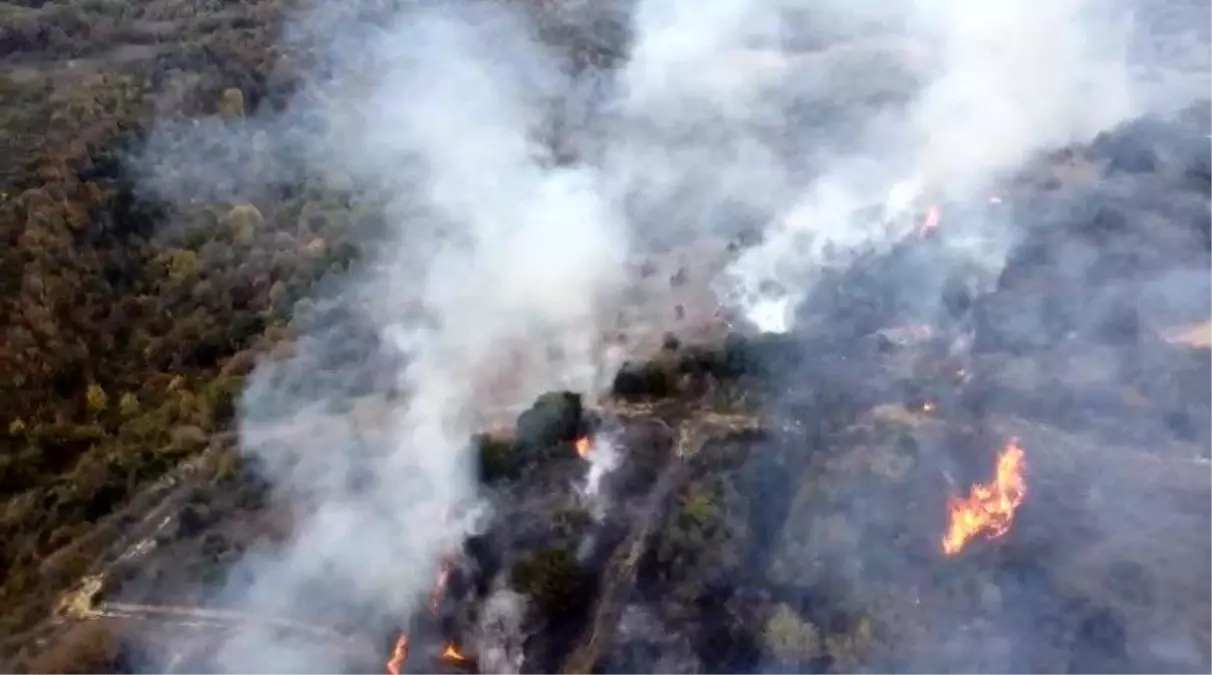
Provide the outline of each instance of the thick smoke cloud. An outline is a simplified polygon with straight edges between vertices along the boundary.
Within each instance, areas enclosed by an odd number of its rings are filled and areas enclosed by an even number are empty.
[[[300,40],[339,26],[322,61],[327,74],[280,118],[250,122],[329,176],[344,175],[357,187],[388,196],[386,211],[391,230],[356,279],[341,283],[334,302],[376,332],[398,370],[385,384],[399,396],[364,427],[329,414],[333,405],[345,405],[353,387],[313,381],[319,371],[347,350],[346,333],[330,325],[307,325],[292,360],[262,364],[242,400],[241,439],[244,449],[299,519],[290,543],[272,555],[248,556],[220,594],[222,602],[255,612],[309,617],[328,624],[348,621],[337,607],[373,608],[380,615],[404,621],[429,594],[440,558],[458,545],[473,523],[476,473],[467,443],[485,413],[525,403],[551,387],[593,391],[602,375],[596,341],[605,304],[622,283],[627,235],[592,166],[555,166],[539,141],[545,111],[565,85],[558,58],[530,39],[516,16],[500,7],[482,5],[409,10],[378,27],[326,6],[295,29]],[[228,641],[215,658],[224,670],[255,672],[340,669],[341,657],[253,631]],[[291,135],[303,123],[316,130],[314,139]],[[222,167],[195,166],[191,184],[200,172],[222,173]],[[159,183],[160,194],[183,185]],[[237,144],[245,130],[229,131]]]
[[[394,366],[381,376],[398,396],[383,404],[378,432],[324,413],[349,394],[339,383],[315,382],[316,367],[349,347],[341,331],[309,323],[294,359],[260,367],[243,399],[242,446],[299,518],[293,537],[284,550],[249,556],[219,595],[225,604],[340,623],[332,598],[402,620],[425,600],[439,560],[476,522],[474,470],[465,444],[486,413],[518,406],[551,387],[596,392],[618,359],[601,341],[626,299],[628,264],[636,253],[714,234],[760,234],[719,280],[719,289],[764,327],[783,331],[820,270],[901,240],[914,225],[901,218],[925,193],[964,198],[985,194],[1001,175],[1043,150],[1082,140],[1145,110],[1170,106],[1201,77],[1200,58],[1184,51],[1187,67],[1168,90],[1143,77],[1129,15],[1091,1],[973,3],[957,0],[846,2],[642,0],[613,18],[631,24],[631,43],[617,72],[579,72],[534,40],[523,11],[503,3],[425,3],[400,9],[334,1],[298,19],[286,38],[321,44],[311,83],[286,112],[254,118],[242,127],[203,127],[187,133],[229,134],[234,145],[258,135],[300,156],[300,164],[385,198],[390,231],[361,272],[325,292],[377,332]],[[341,658],[251,632],[226,643],[217,661],[232,672],[337,669]],[[158,177],[149,185],[170,198],[237,196],[257,186],[229,184],[229,171],[202,160],[186,176]],[[980,223],[953,256],[997,275],[1013,238],[1003,227]],[[560,143],[577,151],[572,161],[554,156],[546,142],[553,110],[567,122]],[[567,22],[589,21],[597,10],[571,3],[555,10]],[[1152,72],[1173,56],[1146,50]],[[172,145],[152,139],[152,156]]]
[[[828,248],[845,263],[848,252],[896,242],[878,220],[856,221],[855,213],[884,198],[891,218],[924,189],[941,196],[972,196],[1037,152],[1086,139],[1140,111],[1144,103],[1134,96],[1124,34],[1115,19],[1092,16],[1093,3],[1078,1],[1040,5],[1013,1],[992,7],[950,2],[914,2],[888,8],[908,29],[907,37],[924,62],[917,69],[918,86],[901,105],[900,120],[883,119],[881,131],[843,161],[829,163],[821,174],[805,177],[802,189],[768,231],[766,242],[746,253],[733,269],[750,297],[758,296],[761,281],[774,281],[785,287],[821,266]],[[1003,232],[983,232],[1003,245],[979,252],[987,265],[1000,266],[1006,243]],[[761,306],[768,313],[770,297]],[[793,293],[786,308],[796,303]]]

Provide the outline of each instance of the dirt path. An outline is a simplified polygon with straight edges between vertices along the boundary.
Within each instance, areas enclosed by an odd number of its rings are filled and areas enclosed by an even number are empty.
[[[361,658],[378,656],[376,646],[365,640],[340,633],[330,628],[286,619],[229,610],[189,607],[96,601],[104,583],[104,574],[97,574],[85,578],[78,587],[64,597],[56,611],[60,618],[79,621],[96,620],[134,621],[201,629],[239,631],[254,626],[282,633],[294,634],[309,641],[323,641],[348,654]]]
[[[637,566],[649,547],[655,528],[672,505],[671,500],[690,473],[690,460],[708,442],[743,433],[759,432],[767,425],[755,415],[703,412],[683,421],[677,426],[674,453],[650,492],[639,514],[637,523],[627,537],[615,550],[603,575],[603,587],[589,626],[566,660],[560,672],[574,674],[592,672],[604,648],[611,643],[634,585]],[[631,411],[633,419],[643,414]]]
[[[591,672],[600,655],[603,646],[609,644],[622,615],[629,592],[633,585],[636,566],[647,549],[647,543],[669,500],[688,473],[688,463],[675,458],[665,468],[645,503],[640,518],[640,522],[617,548],[604,573],[603,589],[592,619],[584,635],[566,660],[560,672],[574,674]]]

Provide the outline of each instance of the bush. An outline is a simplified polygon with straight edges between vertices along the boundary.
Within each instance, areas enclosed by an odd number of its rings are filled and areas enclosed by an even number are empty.
[[[766,622],[763,634],[766,647],[778,660],[789,663],[795,663],[814,660],[821,655],[821,640],[818,629],[811,623],[803,619],[792,609],[784,604],[780,604],[775,612]]]
[[[513,444],[510,440],[495,438],[488,434],[481,434],[473,437],[473,445],[476,449],[479,462],[479,473],[481,481],[489,483],[514,477],[517,473],[516,451]]]
[[[238,204],[232,208],[223,219],[222,223],[234,241],[242,245],[247,245],[251,243],[258,230],[262,229],[265,221],[260,211],[254,206],[250,204]]]
[[[510,575],[511,586],[531,598],[548,619],[557,619],[567,617],[587,604],[592,578],[579,566],[574,552],[570,548],[555,547],[541,549],[528,554],[515,564]]]
[[[572,442],[585,432],[584,413],[581,397],[577,394],[565,391],[547,393],[540,396],[531,407],[519,416],[516,423],[518,447],[531,452],[540,451],[562,443]]]
[[[635,401],[671,397],[676,391],[677,374],[664,360],[656,360],[645,363],[625,363],[615,377],[612,384],[612,395],[620,399]]]

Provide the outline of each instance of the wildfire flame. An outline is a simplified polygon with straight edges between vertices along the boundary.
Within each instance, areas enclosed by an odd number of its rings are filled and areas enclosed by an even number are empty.
[[[453,643],[447,643],[442,652],[440,658],[447,661],[460,662],[466,661],[467,659],[459,650],[457,646]]]
[[[578,455],[579,456],[584,459],[588,459],[592,446],[589,437],[585,436],[576,439],[574,447]]]
[[[990,483],[973,485],[967,498],[951,497],[948,501],[948,530],[942,541],[942,552],[948,556],[955,556],[978,534],[987,540],[994,540],[1009,532],[1016,511],[1023,501],[1027,491],[1025,476],[1025,452],[1017,439],[1010,439],[999,454],[995,480]]]
[[[456,551],[451,550],[441,562],[429,600],[429,607],[432,613],[436,615],[440,610],[449,579],[454,570]],[[390,657],[386,664],[386,669],[389,675],[401,675],[406,660],[409,652],[409,633],[402,633],[397,641]],[[454,643],[447,643],[440,658],[450,661],[461,662],[467,660],[458,650]],[[449,506],[444,513],[444,519],[449,520],[453,511]]]
[[[407,634],[402,634],[397,640],[387,663],[386,668],[389,675],[402,675],[404,663],[407,659],[409,651],[409,638]]]
[[[435,613],[439,610],[449,578],[451,574],[453,566],[449,560],[444,560],[439,568],[434,587],[430,597],[430,601],[429,606],[431,611]]]

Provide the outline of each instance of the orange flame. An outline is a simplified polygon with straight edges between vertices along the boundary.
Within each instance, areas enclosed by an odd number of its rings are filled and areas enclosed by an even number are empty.
[[[466,661],[467,659],[458,649],[454,643],[447,643],[443,651],[440,656],[441,659],[449,661],[460,662]]]
[[[430,597],[430,610],[435,613],[439,610],[449,578],[452,572],[452,563],[448,560],[444,560],[440,565],[434,587]]]
[[[409,651],[409,636],[406,634],[401,634],[397,640],[393,649],[391,656],[386,664],[386,669],[389,675],[402,675],[404,663],[407,659]]]
[[[981,535],[987,540],[994,540],[1009,532],[1016,511],[1023,501],[1027,491],[1025,476],[1025,452],[1017,439],[1010,439],[999,455],[994,483],[973,485],[967,498],[951,497],[947,504],[949,518],[948,530],[942,541],[943,553],[948,556],[957,555],[976,535]]]
[[[919,231],[919,236],[925,236],[938,227],[941,221],[941,208],[935,204],[928,207],[921,227]]]
[[[577,438],[575,442],[575,449],[578,455],[579,456],[584,459],[588,459],[592,447],[589,437],[583,436],[584,437]]]

